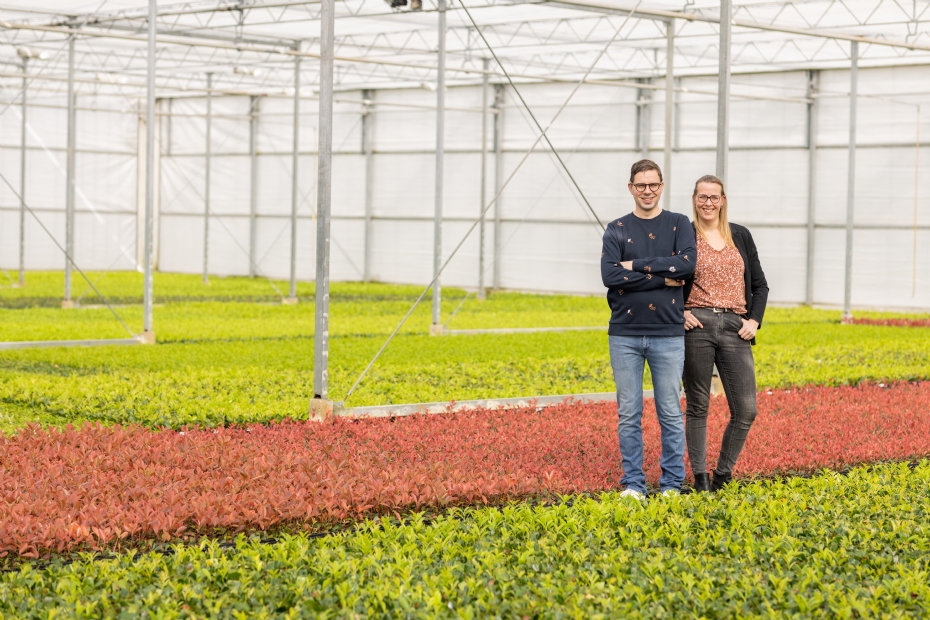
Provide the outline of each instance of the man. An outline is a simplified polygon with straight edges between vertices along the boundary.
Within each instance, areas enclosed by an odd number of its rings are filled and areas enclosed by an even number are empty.
[[[659,206],[664,186],[660,166],[649,160],[640,160],[632,166],[628,188],[636,205],[633,212],[610,223],[604,233],[601,267],[603,284],[608,288],[607,299],[612,312],[608,333],[611,364],[617,389],[619,442],[624,473],[621,483],[626,487],[621,496],[644,499],[646,490],[643,457],[642,415],[644,362],[648,362],[654,388],[654,400],[661,429],[662,444],[660,488],[664,496],[678,493],[684,480],[684,428],[680,402],[680,393],[684,359],[684,279],[692,275],[696,262],[695,235],[686,215],[663,211]]]

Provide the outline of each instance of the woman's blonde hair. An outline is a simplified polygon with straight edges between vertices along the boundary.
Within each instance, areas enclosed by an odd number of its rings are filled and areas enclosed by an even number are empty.
[[[713,175],[704,175],[696,181],[692,198],[693,216],[697,232],[704,240],[709,242],[701,226],[697,205],[695,203],[694,199],[697,195],[699,184],[704,183],[716,184],[720,186],[720,191],[722,199],[719,212],[718,229],[726,244],[731,247],[735,247],[727,216],[727,204],[725,190],[722,180]]]

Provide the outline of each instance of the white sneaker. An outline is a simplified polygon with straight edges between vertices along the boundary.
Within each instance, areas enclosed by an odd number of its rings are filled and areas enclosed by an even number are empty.
[[[680,495],[680,491],[673,489],[667,489],[663,491],[662,491],[661,495],[664,497],[672,497]]]
[[[630,497],[639,500],[644,500],[645,498],[644,494],[634,489],[630,489],[628,488],[621,492],[620,496],[621,498]]]

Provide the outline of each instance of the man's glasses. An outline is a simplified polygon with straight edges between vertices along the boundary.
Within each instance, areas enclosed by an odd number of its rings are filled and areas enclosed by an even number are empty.
[[[700,194],[696,196],[698,203],[705,203],[709,202],[714,205],[718,204],[721,198],[721,195],[710,195]]]
[[[644,183],[632,184],[637,193],[642,193],[648,188],[652,192],[656,192],[661,187],[663,183],[650,183],[648,184]]]

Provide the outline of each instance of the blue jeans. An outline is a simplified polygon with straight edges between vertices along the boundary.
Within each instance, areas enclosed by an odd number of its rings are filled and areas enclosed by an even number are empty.
[[[648,362],[652,375],[656,411],[661,430],[661,442],[662,446],[660,487],[662,491],[670,489],[679,490],[684,482],[685,472],[684,462],[685,442],[684,424],[680,401],[681,381],[684,363],[684,336],[609,336],[610,359],[617,390],[619,443],[624,473],[621,484],[630,489],[646,493],[646,482],[643,467],[643,436],[642,427],[644,362]]]

